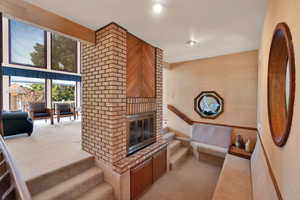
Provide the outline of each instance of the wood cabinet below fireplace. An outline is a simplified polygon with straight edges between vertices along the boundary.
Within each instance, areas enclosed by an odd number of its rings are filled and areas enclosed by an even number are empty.
[[[154,47],[133,35],[129,33],[127,35],[127,97],[155,97],[155,85],[156,63],[156,51]]]
[[[162,175],[166,173],[167,169],[167,151],[165,147],[164,149],[158,152],[139,165],[131,169],[130,176],[130,181],[131,187],[130,185],[131,193],[131,200],[135,200],[139,198],[143,193],[147,191],[153,183],[159,179]]]
[[[168,150],[164,149],[163,150],[153,155],[153,182],[157,181],[160,177],[166,173],[167,169],[167,151]]]

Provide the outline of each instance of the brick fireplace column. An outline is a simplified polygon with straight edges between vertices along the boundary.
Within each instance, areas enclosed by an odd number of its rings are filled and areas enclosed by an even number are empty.
[[[91,45],[83,44],[81,49],[82,91],[82,146],[83,150],[88,152],[95,156],[96,160],[100,161],[111,169],[121,174],[127,171],[135,165],[141,162],[161,148],[166,144],[162,140],[162,82],[163,50],[156,48],[156,78],[156,93],[155,97],[126,97],[127,67],[127,31],[113,23],[108,25],[96,32],[96,45]],[[132,155],[127,157],[127,115],[132,115],[156,111],[156,143],[149,146]]]
[[[82,63],[82,148],[93,155],[98,159],[111,166],[115,162],[126,157],[126,37],[127,31],[123,29],[115,24],[110,24],[96,32],[96,45],[91,45],[83,44],[81,49]]]

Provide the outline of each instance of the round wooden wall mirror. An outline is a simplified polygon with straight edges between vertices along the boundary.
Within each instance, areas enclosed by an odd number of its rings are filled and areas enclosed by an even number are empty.
[[[268,109],[269,121],[272,137],[275,144],[279,146],[283,146],[286,142],[288,138],[292,122],[295,94],[295,61],[294,52],[291,33],[287,24],[281,23],[276,26],[273,37],[270,52],[269,58],[268,75]]]

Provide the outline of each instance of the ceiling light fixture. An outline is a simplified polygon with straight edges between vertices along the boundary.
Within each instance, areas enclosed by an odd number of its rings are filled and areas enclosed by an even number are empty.
[[[188,45],[192,47],[196,45],[198,42],[194,40],[188,40],[190,41],[186,42]]]
[[[155,14],[160,14],[162,12],[163,8],[162,4],[158,3],[157,3],[153,5],[152,9]]]

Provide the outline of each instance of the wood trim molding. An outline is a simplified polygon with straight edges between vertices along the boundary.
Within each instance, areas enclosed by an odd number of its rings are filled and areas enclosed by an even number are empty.
[[[120,25],[114,22],[110,22],[110,23],[100,28],[95,31],[96,32],[100,31],[111,25],[114,25],[122,29],[126,32],[128,32],[127,29],[126,29]]]
[[[203,124],[219,126],[232,127],[232,128],[243,129],[256,131],[257,129],[258,128],[250,127],[240,126],[232,125],[217,123],[204,122],[198,121],[194,121],[187,116],[172,105],[167,105],[167,108],[175,114],[184,121],[190,125],[197,124],[195,123]]]
[[[167,105],[167,108],[175,114],[184,121],[188,124],[191,125],[193,125],[194,122],[187,116],[183,113],[180,111],[175,107],[171,105]]]
[[[25,0],[0,0],[0,12],[9,17],[14,18],[39,26],[47,30],[57,32],[64,35],[90,43],[95,43],[95,31],[81,25],[70,20],[55,14],[46,10],[24,1]]]
[[[261,135],[258,129],[257,134],[259,139],[263,150],[264,155],[266,159],[267,164],[269,173],[272,180],[273,184],[275,188],[276,193],[279,200],[283,200],[282,194],[281,194],[279,186],[275,176],[273,170],[271,166],[270,161],[266,152],[263,142],[261,138]]]
[[[239,126],[235,125],[231,125],[218,123],[202,122],[198,121],[194,121],[194,123],[198,123],[202,124],[213,125],[219,126],[230,127],[238,129],[242,129],[249,130],[257,131],[257,128],[251,127]]]

